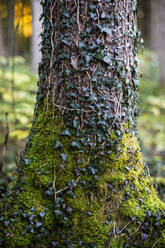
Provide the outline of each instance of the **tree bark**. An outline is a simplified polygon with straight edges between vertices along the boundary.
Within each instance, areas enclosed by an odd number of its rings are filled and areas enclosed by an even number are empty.
[[[42,1],[43,9],[42,60],[39,70],[40,78],[33,124],[24,155],[17,170],[15,180],[10,186],[7,195],[0,203],[0,210],[1,214],[0,239],[4,247],[96,247],[100,248],[109,247],[164,247],[165,242],[163,232],[161,232],[163,225],[165,204],[160,201],[156,195],[147,168],[143,164],[138,144],[135,135],[136,131],[138,75],[136,53],[140,38],[136,28],[136,1],[128,0],[109,1],[99,0],[87,1],[83,0],[57,1]]]
[[[4,42],[4,36],[3,35],[2,22],[0,17],[0,56],[5,56],[6,54],[6,48]]]
[[[31,43],[31,47],[32,61],[32,68],[35,73],[37,73],[38,69],[39,63],[41,60],[40,44],[41,40],[40,34],[42,31],[42,26],[40,21],[39,20],[40,16],[42,12],[42,7],[39,0],[33,0],[32,3],[32,18],[33,16],[32,23],[33,31]]]
[[[152,48],[151,39],[151,26],[156,24],[152,22],[152,17],[151,4],[152,0],[147,0],[149,1],[138,1],[138,26],[141,32],[142,32],[142,36],[144,39],[144,43],[145,47],[149,48],[150,49]]]
[[[14,56],[15,40],[14,25],[14,21],[15,5],[15,0],[7,0],[7,4],[8,16],[8,21],[7,38],[7,44],[8,52],[8,56]]]
[[[164,43],[165,37],[165,30],[164,26],[165,20],[164,12],[165,8],[165,2],[162,0],[152,0],[151,3],[151,14],[150,31],[151,35],[150,42],[150,46],[153,50],[157,52],[160,65],[161,69],[161,76],[160,80],[161,84],[165,86],[165,58],[164,54],[165,48],[165,41]]]

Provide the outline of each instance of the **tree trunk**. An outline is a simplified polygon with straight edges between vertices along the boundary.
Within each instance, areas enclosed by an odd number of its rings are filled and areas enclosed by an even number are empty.
[[[15,0],[7,0],[7,4],[8,16],[8,21],[7,38],[7,44],[8,52],[8,56],[14,56],[15,40],[14,25],[14,21],[15,5]]]
[[[150,42],[150,47],[157,52],[160,65],[161,69],[161,76],[160,80],[163,86],[164,85],[165,87],[165,51],[165,41],[164,43],[165,37],[165,29],[164,25],[165,21],[165,17],[164,13],[165,9],[165,4],[164,0],[152,0],[151,3],[151,18],[150,31],[151,35]]]
[[[136,27],[136,1],[128,0],[111,1],[107,0],[93,1],[78,0],[62,1],[46,1],[42,1],[44,30],[42,36],[42,62],[39,69],[40,79],[33,125],[26,148],[25,153],[16,172],[15,181],[10,185],[7,196],[1,200],[0,207],[1,216],[0,237],[3,247],[96,247],[100,248],[111,247],[164,247],[165,242],[163,232],[161,234],[165,204],[158,199],[154,190],[147,168],[143,166],[138,144],[135,136],[136,130],[138,74],[136,55],[139,37]]]
[[[151,41],[151,26],[154,25],[153,21],[151,25],[151,21],[152,19],[151,12],[151,4],[152,0],[147,0],[149,1],[138,1],[138,26],[141,32],[142,32],[142,36],[144,39],[144,43],[145,47],[150,48],[150,50],[152,46]]]
[[[35,73],[37,73],[38,69],[39,63],[41,60],[41,55],[40,48],[39,43],[40,45],[41,39],[40,34],[42,30],[42,26],[40,21],[39,20],[40,16],[42,12],[42,7],[40,3],[40,0],[33,0],[32,3],[32,16],[33,18],[32,23],[33,31],[31,45],[32,63],[32,68]]]
[[[2,22],[0,17],[0,56],[5,56],[6,54],[6,48],[4,42],[4,36],[3,35]]]

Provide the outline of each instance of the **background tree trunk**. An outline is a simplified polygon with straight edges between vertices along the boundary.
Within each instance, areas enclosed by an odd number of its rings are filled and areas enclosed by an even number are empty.
[[[2,28],[1,17],[0,20],[0,56],[5,56],[6,54],[6,48],[4,42],[3,29]],[[1,16],[1,12],[0,14]]]
[[[165,41],[164,43],[165,37],[165,29],[164,25],[165,21],[165,17],[164,13],[165,9],[165,2],[162,0],[157,0],[159,1],[153,0],[151,2],[151,25],[151,48],[155,50],[157,52],[160,65],[161,69],[161,78],[160,78],[162,85],[164,85],[165,87],[165,55],[164,57],[165,51]]]
[[[164,43],[165,37],[165,30],[164,26],[165,20],[164,14],[165,6],[165,2],[162,0],[151,0],[147,1],[140,1],[139,4],[139,26],[142,31],[145,43],[145,47],[153,50],[157,53],[159,62],[161,69],[160,81],[163,86],[165,83],[165,58],[164,54],[165,48],[165,41]]]
[[[41,39],[40,35],[42,31],[42,26],[40,21],[39,20],[40,16],[42,12],[42,7],[40,3],[40,0],[36,0],[32,1],[32,25],[33,31],[31,43],[31,47],[32,63],[32,67],[34,72],[37,73],[38,69],[39,63],[41,60],[41,55],[40,48],[39,44],[41,43]]]
[[[8,21],[7,40],[8,56],[14,56],[15,41],[14,24],[14,20],[15,0],[7,0],[8,2],[7,6],[8,14]]]
[[[99,247],[150,247],[156,243],[163,247],[165,237],[160,233],[164,223],[160,221],[164,213],[165,205],[157,197],[148,174],[148,170],[144,167],[135,134],[136,129],[138,76],[136,54],[140,38],[136,26],[136,1],[129,0],[109,1],[100,0],[86,1],[82,0],[60,1],[42,1],[44,31],[42,35],[42,62],[39,69],[40,79],[33,125],[23,158],[17,171],[15,181],[9,188],[8,194],[0,203],[1,224],[0,229],[0,241],[6,247]]]
[[[151,11],[151,4],[152,0],[147,0],[149,1],[138,1],[138,26],[141,32],[142,32],[142,36],[144,39],[144,44],[146,48],[150,48],[150,50],[152,45],[151,38],[151,26],[156,24],[153,21],[151,25],[151,20],[153,12],[152,14]]]

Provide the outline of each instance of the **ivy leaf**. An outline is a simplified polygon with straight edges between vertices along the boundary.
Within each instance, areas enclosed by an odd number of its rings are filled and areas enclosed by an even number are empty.
[[[71,134],[69,130],[67,129],[66,129],[59,134],[62,136],[67,136],[71,137]]]
[[[25,165],[29,165],[30,163],[30,159],[26,158],[24,158]]]
[[[39,213],[40,217],[44,218],[43,217],[45,216],[45,212],[41,212]]]
[[[109,27],[104,27],[102,30],[102,32],[104,32],[108,34],[110,36],[112,36],[112,29],[108,28]]]
[[[67,157],[67,154],[63,153],[60,154],[63,161],[65,162]]]
[[[97,76],[96,75],[92,77],[91,80],[93,82],[97,82]]]
[[[58,243],[59,242],[52,241],[52,243],[51,243],[53,247],[57,247]]]
[[[43,94],[38,94],[37,97],[37,102],[41,100],[44,96]]]
[[[130,170],[130,166],[125,166],[125,168],[129,173]]]
[[[79,49],[81,49],[85,48],[85,44],[83,42],[79,42],[79,46],[78,44]]]
[[[77,120],[73,120],[73,127],[77,129],[78,127],[78,121]]]
[[[112,66],[112,56],[113,55],[110,54],[106,55],[103,59],[104,62],[111,66]]]
[[[102,12],[101,17],[103,19],[107,18],[106,17],[106,13],[104,12]]]
[[[139,84],[139,80],[137,79],[133,79],[133,82],[135,86],[138,86]]]
[[[9,226],[10,222],[11,221],[4,221],[4,224],[7,228]]]
[[[57,141],[54,147],[54,149],[58,149],[63,147],[63,144],[59,141]]]
[[[31,212],[35,212],[35,209],[33,205],[30,210]]]
[[[91,11],[95,11],[96,9],[96,5],[92,5],[92,3],[89,7]]]
[[[65,39],[64,39],[60,41],[69,47],[73,46],[72,45],[72,42],[69,42]]]
[[[80,240],[79,243],[80,248],[83,244],[83,241]]]
[[[56,210],[54,211],[55,215],[59,216],[63,214],[62,213],[60,210]]]
[[[77,93],[76,92],[72,92],[71,95],[72,97],[77,98]]]
[[[63,16],[67,17],[68,18],[71,16],[69,14],[66,10],[64,13],[63,11]]]
[[[90,12],[90,17],[91,19],[95,19],[96,15],[95,13]]]
[[[36,220],[36,225],[37,229],[38,227],[42,226],[42,223],[37,221]]]
[[[69,76],[71,71],[72,70],[66,69],[65,72],[66,76]]]
[[[90,98],[90,101],[96,101],[97,103],[98,99],[98,98],[94,92]]]
[[[141,235],[142,235],[142,239],[143,241],[147,239],[149,235],[145,233],[142,232]]]
[[[74,211],[73,210],[71,207],[68,207],[66,210],[67,213],[70,214]]]
[[[132,3],[132,11],[136,11],[137,3],[136,5],[136,0],[133,0]]]
[[[32,221],[34,219],[35,215],[33,214],[29,216],[29,220]]]
[[[92,58],[91,56],[87,55],[85,57],[86,64],[87,62],[89,64]]]
[[[103,41],[99,39],[98,39],[97,38],[96,43],[99,45],[103,43]]]
[[[80,143],[79,143],[75,141],[74,141],[70,143],[70,146],[73,148],[77,149],[81,149],[81,147]]]
[[[121,135],[121,131],[120,130],[116,130],[116,133],[119,137]]]

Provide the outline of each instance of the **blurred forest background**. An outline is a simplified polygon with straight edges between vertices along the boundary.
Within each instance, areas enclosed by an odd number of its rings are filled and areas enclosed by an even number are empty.
[[[38,78],[37,72],[38,64],[41,58],[40,45],[42,26],[39,20],[42,10],[40,4],[40,0],[0,0],[0,185],[6,182],[6,178],[11,177],[18,164],[23,151],[32,122]],[[144,42],[143,48],[139,49],[139,69],[140,73],[139,96],[139,107],[140,113],[139,122],[139,138],[143,156],[149,168],[152,177],[162,199],[165,200],[165,14],[165,0],[142,0],[138,2],[138,27],[141,31]],[[141,37],[139,32],[139,39]]]

